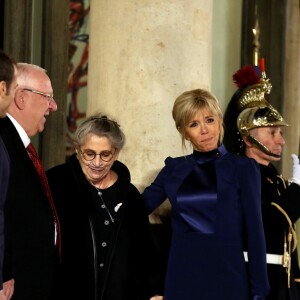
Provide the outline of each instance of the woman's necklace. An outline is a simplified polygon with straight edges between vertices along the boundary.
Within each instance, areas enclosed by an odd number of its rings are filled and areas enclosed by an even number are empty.
[[[96,188],[97,192],[98,195],[101,200],[103,207],[104,209],[105,207],[106,212],[107,212],[112,223],[114,223],[114,219],[111,214],[102,196],[102,191],[94,185],[92,185]]]
[[[103,178],[99,184],[98,182],[98,188],[95,183],[89,182],[96,188],[99,198],[100,198],[102,203],[102,207],[106,210],[112,223],[114,223],[114,219],[107,206],[102,196],[103,194],[100,188],[100,185],[101,183],[103,187]],[[116,179],[113,177],[115,177],[113,172],[109,172],[107,177],[106,175],[105,179],[104,177],[104,180],[109,183],[105,185],[102,189],[105,189],[109,187],[114,183]]]

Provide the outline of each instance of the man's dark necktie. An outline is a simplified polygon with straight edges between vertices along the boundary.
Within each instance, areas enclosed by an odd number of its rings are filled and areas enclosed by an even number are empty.
[[[61,246],[61,240],[60,225],[58,217],[54,203],[49,186],[48,182],[43,165],[42,164],[32,143],[30,143],[27,147],[28,152],[37,172],[38,172],[40,179],[52,209],[55,221],[57,237],[56,241],[56,245],[57,245],[59,250],[59,254],[60,254]]]

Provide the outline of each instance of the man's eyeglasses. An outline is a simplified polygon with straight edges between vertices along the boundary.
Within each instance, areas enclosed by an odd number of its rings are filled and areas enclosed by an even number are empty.
[[[50,93],[45,93],[31,89],[27,88],[23,88],[23,90],[31,92],[42,96],[46,98],[49,102],[51,101],[55,101],[54,99],[54,95],[48,94]]]
[[[80,152],[83,158],[87,161],[91,161],[95,159],[97,155],[99,155],[102,161],[107,162],[111,161],[115,153],[115,150],[114,152],[110,151],[102,151],[101,153],[97,154],[93,151],[91,150],[87,150],[81,151],[81,149],[80,148]]]

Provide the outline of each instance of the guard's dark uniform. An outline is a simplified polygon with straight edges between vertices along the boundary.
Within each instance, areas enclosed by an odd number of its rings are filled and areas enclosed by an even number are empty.
[[[288,185],[272,164],[267,165],[260,165],[261,174],[262,202],[262,215],[266,240],[267,258],[268,276],[270,287],[270,293],[266,300],[300,300],[300,275],[297,250],[297,241],[294,224],[300,218],[300,186],[294,183]],[[267,102],[264,95],[270,93],[272,86],[265,73],[264,61],[262,61],[259,66],[246,66],[236,72],[233,76],[233,80],[239,88],[232,97],[228,105],[224,115],[224,125],[225,129],[224,140],[224,144],[229,152],[245,155],[247,146],[244,144],[243,138],[247,139],[251,144],[262,152],[270,156],[270,161],[273,161],[272,157],[276,157],[280,160],[280,155],[275,153],[255,137],[255,135],[250,134],[252,129],[264,127],[281,127],[289,125],[283,119],[279,112]]]
[[[262,185],[262,210],[266,241],[267,253],[267,262],[269,259],[268,268],[268,272],[270,288],[270,294],[267,300],[296,300],[300,299],[300,272],[298,262],[297,249],[293,251],[296,242],[293,237],[291,241],[292,230],[291,226],[300,216],[300,186],[294,183],[288,185],[278,173],[274,166],[271,164],[268,166],[260,165]],[[285,267],[281,264],[276,264],[277,257],[268,254],[284,255],[285,250],[287,255],[291,251],[291,269],[288,268],[288,260]]]

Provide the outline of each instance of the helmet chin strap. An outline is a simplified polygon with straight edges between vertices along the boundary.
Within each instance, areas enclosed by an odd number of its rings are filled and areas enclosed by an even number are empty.
[[[276,154],[271,151],[264,145],[252,136],[249,134],[247,137],[248,141],[250,142],[257,148],[266,154],[277,158],[280,158],[281,156]]]

